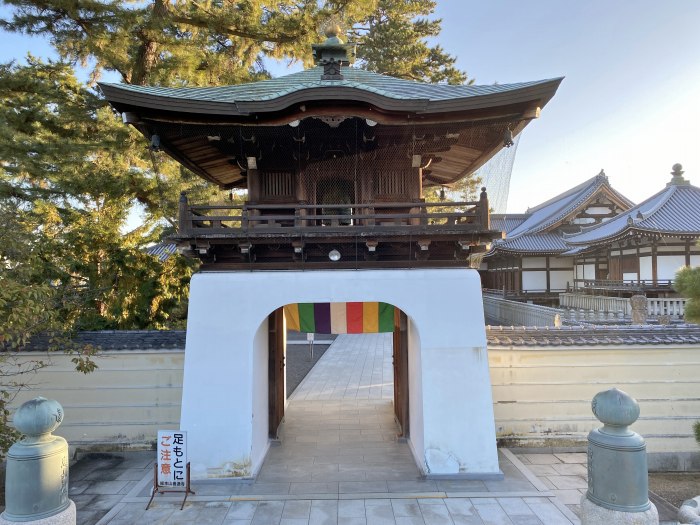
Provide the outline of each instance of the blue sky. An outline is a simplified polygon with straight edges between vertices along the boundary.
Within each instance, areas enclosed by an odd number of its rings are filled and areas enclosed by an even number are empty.
[[[443,19],[443,31],[437,42],[458,58],[458,65],[480,84],[515,82],[566,76],[555,98],[544,109],[540,119],[530,124],[522,135],[512,175],[508,212],[521,212],[605,170],[613,186],[637,203],[661,189],[670,178],[671,165],[682,162],[688,179],[700,186],[700,2],[696,0],[582,0],[490,0],[486,1],[438,0],[437,15]],[[52,53],[46,41],[1,32],[0,61],[23,57],[28,50],[41,57]],[[275,73],[284,74],[286,67],[273,68]]]

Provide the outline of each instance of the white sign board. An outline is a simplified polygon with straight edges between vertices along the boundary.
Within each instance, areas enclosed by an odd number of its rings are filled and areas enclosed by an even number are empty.
[[[157,487],[186,487],[187,446],[186,431],[162,430],[158,430],[157,453]]]
[[[314,333],[307,333],[307,341],[312,342],[314,341]]]

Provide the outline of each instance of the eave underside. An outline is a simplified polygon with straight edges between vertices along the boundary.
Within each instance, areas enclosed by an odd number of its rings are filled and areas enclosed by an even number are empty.
[[[115,105],[147,139],[158,134],[162,150],[195,173],[223,188],[246,187],[247,159],[253,157],[259,160],[257,169],[285,169],[302,170],[308,164],[325,158],[330,150],[347,157],[349,162],[365,165],[383,151],[402,151],[409,156],[420,155],[425,185],[449,185],[475,171],[503,147],[504,135],[508,129],[516,136],[538,113],[540,100],[457,113],[419,114],[389,112],[370,106],[349,103],[334,105],[309,103],[269,114],[234,118],[226,116],[194,115],[150,108],[138,108],[124,104]]]

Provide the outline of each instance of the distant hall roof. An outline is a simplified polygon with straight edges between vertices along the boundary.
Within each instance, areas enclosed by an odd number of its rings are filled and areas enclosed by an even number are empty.
[[[693,186],[680,176],[683,172],[680,165],[675,165],[674,170],[674,178],[664,189],[648,199],[604,223],[582,229],[581,233],[564,236],[565,240],[570,245],[590,245],[610,242],[623,237],[630,233],[643,233],[648,235],[687,236],[696,238],[700,237],[700,188]]]

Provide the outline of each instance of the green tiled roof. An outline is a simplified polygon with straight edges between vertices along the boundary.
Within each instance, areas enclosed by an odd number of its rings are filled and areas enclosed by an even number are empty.
[[[296,73],[253,83],[225,86],[210,87],[178,88],[141,86],[105,83],[100,85],[141,94],[180,99],[229,103],[273,100],[304,89],[345,88],[352,88],[397,100],[410,100],[443,101],[489,95],[505,94],[509,92],[554,82],[558,82],[562,79],[554,79],[499,85],[459,85],[431,84],[401,79],[370,72],[356,68],[342,68],[343,80],[320,80],[324,68],[319,66]]]

